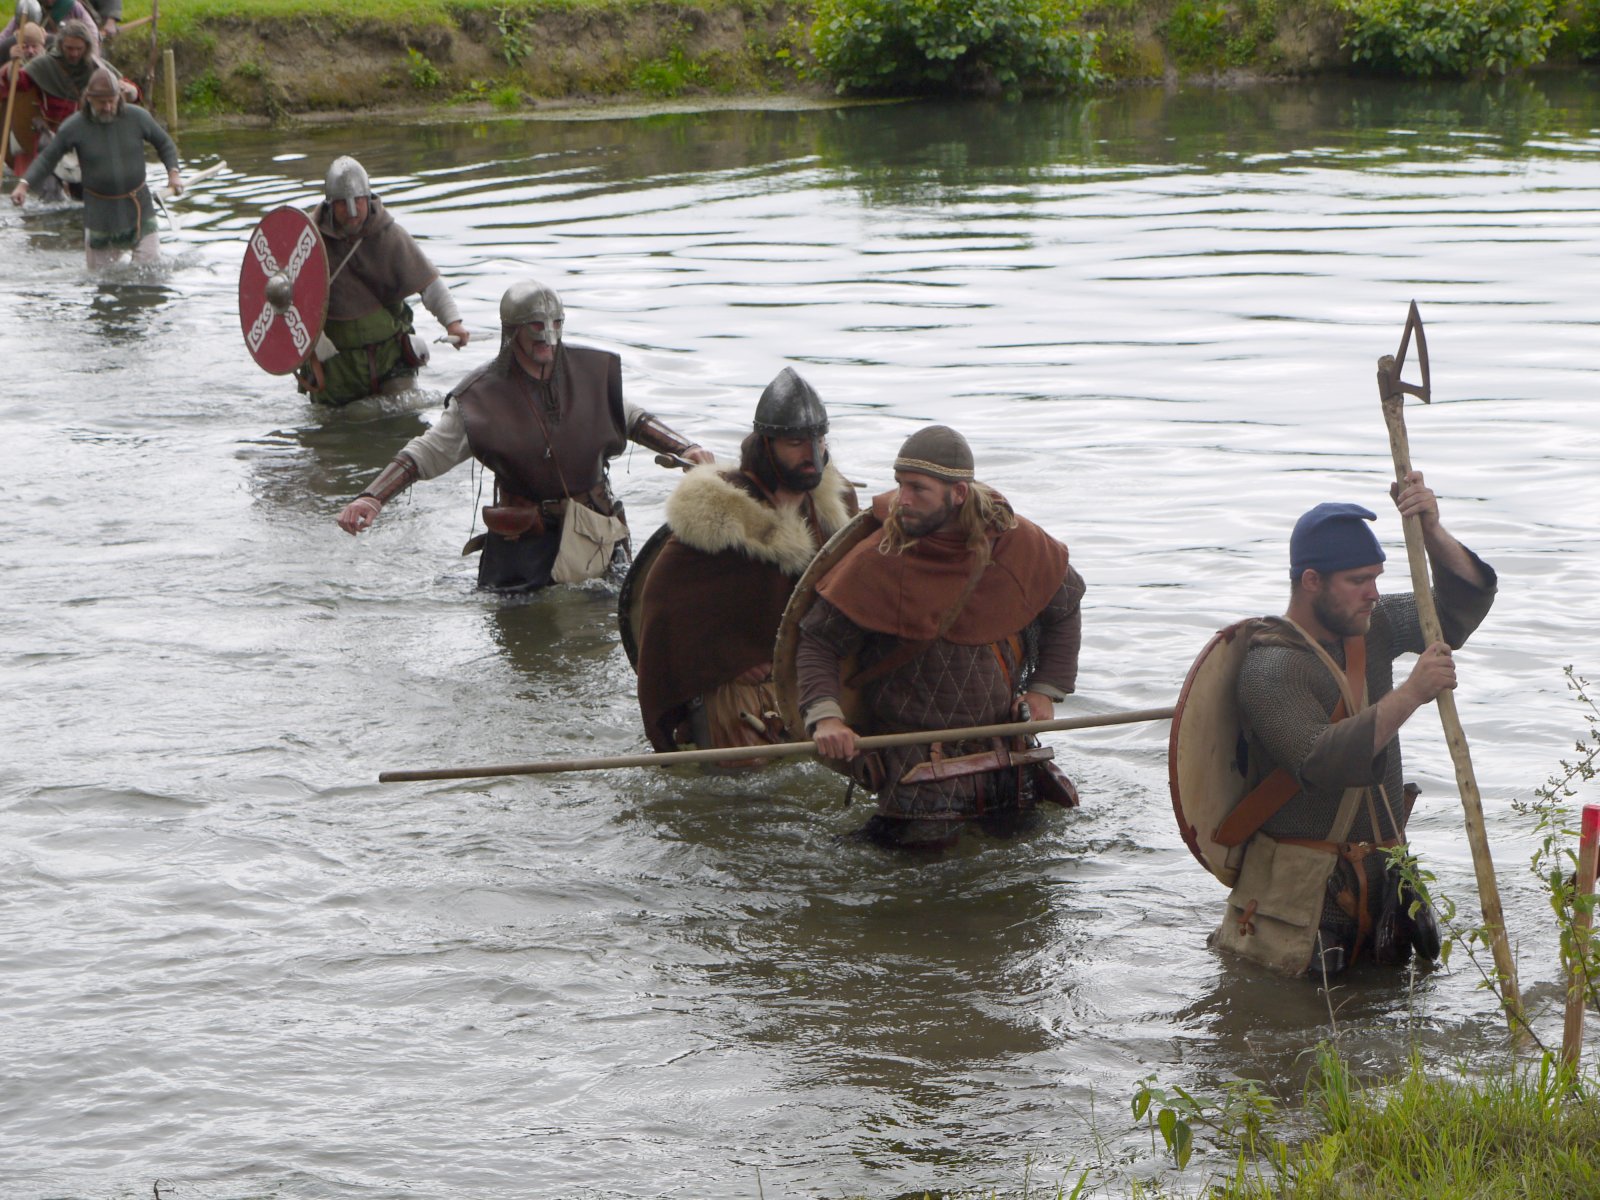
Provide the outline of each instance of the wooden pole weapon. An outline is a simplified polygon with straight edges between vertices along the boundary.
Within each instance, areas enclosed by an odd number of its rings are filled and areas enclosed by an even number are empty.
[[[1467,743],[1456,708],[1453,691],[1444,690],[1435,699],[1455,769],[1485,924],[1489,935],[1502,1001],[1515,1043],[1525,1041],[1530,1033],[1521,1003],[1514,961],[1506,931],[1479,791]],[[1396,480],[1402,485],[1412,469],[1404,415],[1404,400],[1407,393],[1431,403],[1431,385],[1425,336],[1417,305],[1412,301],[1398,353],[1379,359],[1377,377],[1382,407],[1389,434]],[[1419,515],[1402,519],[1416,608],[1424,642],[1431,645],[1444,639],[1432,590],[1430,570]],[[1401,380],[1407,350],[1415,332],[1422,385],[1407,384]]]
[[[711,762],[722,763],[814,756],[817,749],[812,741],[741,747],[714,748],[494,766],[388,771],[379,774],[379,782],[390,783],[558,773],[640,767],[661,767]],[[1169,719],[1175,710],[1170,707],[1107,713],[1089,716],[862,737],[857,740],[861,750],[959,740],[1011,736],[1108,726]]]

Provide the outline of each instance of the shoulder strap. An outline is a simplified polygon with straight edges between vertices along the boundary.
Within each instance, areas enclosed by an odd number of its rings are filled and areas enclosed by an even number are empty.
[[[1213,833],[1213,840],[1226,847],[1240,846],[1253,835],[1301,790],[1298,780],[1285,768],[1279,767],[1262,779],[1230,812]],[[1364,636],[1343,639],[1347,666],[1342,670],[1321,645],[1304,629],[1287,618],[1283,618],[1321,659],[1339,684],[1340,698],[1329,719],[1334,724],[1366,706],[1366,646]],[[1341,805],[1341,817],[1345,806]]]

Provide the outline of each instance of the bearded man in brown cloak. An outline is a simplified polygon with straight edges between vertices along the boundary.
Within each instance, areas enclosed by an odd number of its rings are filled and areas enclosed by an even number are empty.
[[[428,341],[416,334],[408,296],[419,295],[423,304],[445,330],[447,338],[459,351],[471,339],[454,301],[433,263],[372,191],[368,174],[355,158],[343,155],[328,166],[323,201],[308,212],[325,242],[331,270],[326,324],[310,359],[295,373],[301,389],[317,402],[338,406],[369,396],[404,391],[414,386],[416,373],[429,359]]]
[[[623,398],[620,360],[617,354],[563,342],[564,308],[556,291],[533,279],[509,287],[501,301],[501,349],[496,359],[469,374],[447,395],[442,416],[423,434],[409,442],[383,472],[339,514],[339,526],[354,535],[373,524],[385,503],[419,479],[431,479],[474,457],[494,474],[494,503],[483,510],[488,532],[468,545],[481,550],[478,585],[489,590],[516,592],[599,577],[629,552],[623,505],[612,496],[607,465],[631,442],[696,463],[714,462],[712,455]]]
[[[774,640],[793,587],[822,544],[858,511],[854,489],[833,466],[827,447],[828,414],[812,386],[787,367],[764,389],[735,471],[704,465],[691,472],[666,503],[669,538],[647,566],[638,649],[638,697],[647,735],[655,749],[668,752],[685,743],[701,747],[758,745],[781,739],[781,726],[767,717],[778,709],[772,683]]]
[[[1025,711],[1031,719],[1051,720],[1055,704],[1075,689],[1081,636],[1080,603],[1086,584],[1068,561],[1068,548],[1013,511],[1005,498],[975,479],[973,452],[959,432],[931,425],[906,440],[895,462],[896,489],[873,499],[872,512],[883,531],[860,542],[818,583],[816,601],[801,623],[796,662],[801,715],[822,757],[851,763],[851,774],[877,792],[878,812],[861,832],[871,840],[893,846],[934,847],[946,844],[975,819],[997,835],[1025,827],[1040,796],[1075,804],[1069,781],[1043,764],[1021,769],[1001,765],[1004,756],[988,744],[897,747],[861,756],[840,702],[845,684],[860,691],[874,735],[1005,722]],[[935,756],[989,769],[944,775],[925,767]]]

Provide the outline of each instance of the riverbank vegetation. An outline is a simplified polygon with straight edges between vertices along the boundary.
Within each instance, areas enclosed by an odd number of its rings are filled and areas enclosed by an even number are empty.
[[[1527,1200],[1532,1197],[1600,1197],[1600,1066],[1580,1063],[1577,1045],[1548,1046],[1531,1025],[1509,1029],[1502,1047],[1489,1047],[1479,1060],[1446,1066],[1427,1063],[1415,1048],[1400,1079],[1362,1084],[1338,1046],[1339,1031],[1330,1000],[1330,1040],[1317,1048],[1301,1106],[1286,1107],[1249,1079],[1232,1081],[1210,1098],[1150,1078],[1132,1099],[1132,1115],[1170,1159],[1171,1171],[1153,1180],[1131,1182],[1129,1194],[1139,1200],[1366,1200]],[[1600,1006],[1600,944],[1593,923],[1596,896],[1578,894],[1577,801],[1594,798],[1592,785],[1600,771],[1600,710],[1588,681],[1568,667],[1567,684],[1581,708],[1584,727],[1574,751],[1529,799],[1513,801],[1513,810],[1530,821],[1537,844],[1528,866],[1549,901],[1558,931],[1560,973],[1590,1012]],[[1432,895],[1447,934],[1445,960],[1465,961],[1509,1014],[1504,983],[1487,960],[1490,931],[1459,919],[1459,907],[1445,896]],[[1210,1174],[1194,1189],[1183,1175],[1203,1141]],[[1413,871],[1412,882],[1425,894],[1432,877]],[[1065,1184],[1089,1196],[1087,1174]]]
[[[1081,90],[1123,83],[1188,79],[1220,82],[1350,72],[1417,77],[1500,75],[1552,61],[1574,63],[1600,59],[1600,0],[700,0],[692,5],[653,0],[376,0],[356,8],[328,0],[186,0],[161,12],[159,41],[175,51],[182,104],[191,116],[230,113],[270,118],[320,111],[486,104],[509,111],[550,103],[619,98],[670,99],[683,96],[975,94],[1009,96],[1039,90]],[[133,29],[115,43],[114,56],[130,74],[147,70],[149,33]],[[149,14],[149,0],[127,0],[128,20]]]

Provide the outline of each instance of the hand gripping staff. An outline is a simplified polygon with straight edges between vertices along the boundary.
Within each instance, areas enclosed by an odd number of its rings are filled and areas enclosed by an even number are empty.
[[[1480,794],[1452,691],[1445,690],[1435,699],[1457,777],[1485,925],[1488,929],[1503,1004],[1514,1042],[1525,1042],[1529,1033],[1522,1005],[1488,841]],[[1404,416],[1404,399],[1409,394],[1431,403],[1431,384],[1425,335],[1418,308],[1412,301],[1397,354],[1378,359],[1377,380],[1383,412],[1388,429],[1396,479],[1401,482],[1412,469]],[[1444,639],[1431,588],[1431,578],[1419,516],[1411,515],[1402,520],[1415,600],[1424,642],[1429,645]],[[1421,385],[1403,382],[1402,374],[1414,331]]]

